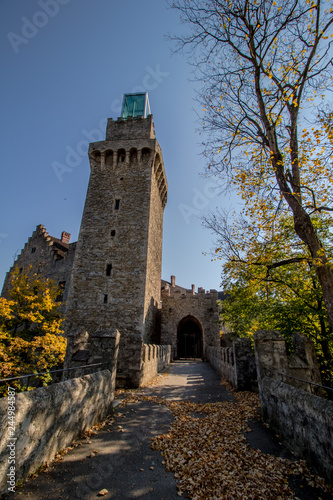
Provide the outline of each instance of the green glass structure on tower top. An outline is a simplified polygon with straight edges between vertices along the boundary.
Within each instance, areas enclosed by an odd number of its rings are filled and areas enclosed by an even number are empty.
[[[139,116],[145,118],[150,114],[150,108],[148,96],[148,93],[136,93],[134,94],[124,94],[122,109],[122,118],[126,118],[131,117],[135,118]]]

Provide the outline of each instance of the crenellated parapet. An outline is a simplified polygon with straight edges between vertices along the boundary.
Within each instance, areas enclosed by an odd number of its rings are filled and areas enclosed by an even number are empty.
[[[155,139],[155,133],[153,121],[153,115],[149,114],[146,119],[141,116],[134,118],[130,116],[126,118],[118,117],[116,121],[111,118],[108,119],[106,133],[106,141],[110,140],[115,141],[124,139],[137,140],[141,140],[142,138]]]
[[[187,289],[184,291],[179,290],[172,287],[169,287],[162,290],[162,300],[167,297],[172,299],[179,300],[184,300],[188,299],[192,300],[205,301],[209,300],[215,303],[218,299],[218,293],[215,289],[211,289],[208,291],[200,287],[196,293],[194,289],[195,288]]]
[[[173,344],[174,350],[174,356],[179,356],[179,348],[181,340],[182,332],[190,337],[193,333],[197,347],[193,348],[193,352],[201,352],[205,358],[207,346],[218,346],[220,341],[220,307],[218,299],[218,292],[212,288],[209,292],[199,287],[196,293],[194,284],[189,290],[175,285],[175,277],[172,275],[170,283],[166,282],[162,282],[162,287],[161,300],[162,304],[161,319],[161,342]]]
[[[164,209],[167,201],[168,188],[161,149],[155,137],[152,115],[150,115],[146,118],[139,117],[135,118],[129,117],[125,119],[120,118],[116,121],[109,119],[107,129],[106,140],[92,143],[90,145],[88,154],[92,173],[96,173],[100,172],[107,175],[111,172],[121,175],[126,173],[129,169],[138,168],[147,165],[152,171],[159,193],[163,209]]]
[[[232,386],[238,390],[252,390],[256,383],[256,372],[254,355],[252,351],[251,342],[250,338],[236,338],[232,340],[230,347],[208,347],[206,351],[206,355],[209,362],[223,378],[227,380]]]

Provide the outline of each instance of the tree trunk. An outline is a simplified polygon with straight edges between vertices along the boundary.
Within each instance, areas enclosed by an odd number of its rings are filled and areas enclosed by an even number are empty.
[[[324,302],[327,310],[329,323],[330,327],[330,331],[333,331],[333,277],[331,269],[328,266],[328,264],[324,265],[316,266],[316,273],[320,282],[322,290]]]
[[[281,154],[278,151],[272,163],[275,170],[276,177],[280,190],[292,211],[295,231],[300,238],[307,246],[311,254],[312,258],[318,261],[313,263],[322,290],[324,303],[327,310],[330,331],[333,331],[333,275],[322,246],[309,215],[302,206],[299,197],[290,191],[282,166],[283,163]]]
[[[330,361],[332,358],[329,348],[329,343],[327,339],[322,339],[321,338],[320,343],[323,353],[323,355],[326,361]]]
[[[333,275],[331,270],[319,239],[310,217],[298,202],[291,204],[288,201],[287,196],[286,198],[293,212],[294,224],[295,232],[308,247],[313,259],[317,259],[318,263],[314,262],[315,271],[321,286],[324,301],[327,311],[330,330],[333,331]]]

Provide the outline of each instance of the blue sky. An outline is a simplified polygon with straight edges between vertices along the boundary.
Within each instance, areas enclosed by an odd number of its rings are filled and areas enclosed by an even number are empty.
[[[231,202],[219,194],[213,180],[200,177],[205,165],[201,156],[200,135],[194,131],[198,127],[193,85],[185,56],[171,54],[171,45],[164,35],[182,30],[176,11],[169,9],[164,0],[108,0],[1,0],[0,5],[2,80],[1,105],[1,147],[0,226],[0,283],[14,259],[38,224],[44,224],[49,234],[58,237],[64,229],[72,234],[71,242],[77,240],[89,176],[89,164],[86,152],[88,143],[105,132],[106,118],[119,116],[121,96],[125,92],[148,90],[157,138],[162,148],[169,189],[168,202],[164,216],[163,264],[162,277],[167,280],[174,273],[178,284],[189,288],[192,283],[207,289],[220,287],[220,262],[211,262],[211,258],[202,254],[212,249],[214,237],[201,225],[201,217],[218,206],[226,206]]]

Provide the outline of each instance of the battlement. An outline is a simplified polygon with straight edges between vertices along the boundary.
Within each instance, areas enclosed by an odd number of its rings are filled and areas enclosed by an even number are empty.
[[[171,285],[166,284],[162,290],[162,300],[167,297],[172,299],[179,300],[189,299],[193,300],[203,300],[210,299],[214,301],[218,300],[218,294],[217,290],[211,289],[208,291],[201,287],[199,287],[197,292],[195,292],[195,285],[192,285],[191,289],[186,289],[170,284]]]
[[[203,289],[199,290],[196,294],[191,289],[187,289],[186,292],[182,292],[179,290],[166,289],[168,290],[162,290],[162,299],[166,297],[177,300],[191,299],[192,300],[204,300],[209,299],[214,300],[218,300],[218,292],[212,288],[210,291],[206,291]]]
[[[162,279],[162,290],[161,295],[162,305],[161,328],[161,343],[170,344],[174,346],[174,356],[182,356],[189,345],[184,346],[186,335],[190,334],[193,344],[190,349],[194,357],[205,356],[207,346],[218,346],[220,330],[220,306],[218,300],[218,292],[213,289],[207,291],[200,286],[196,292],[194,283],[189,290],[177,285],[175,276],[171,276],[170,283]]]
[[[100,172],[104,174],[111,173],[115,167],[118,173],[126,174],[125,173],[137,168],[152,169],[152,173],[155,178],[163,209],[164,209],[167,202],[167,198],[168,188],[161,149],[155,137],[152,114],[145,118],[141,116],[135,117],[119,118],[115,121],[109,118],[106,133],[106,140],[94,142],[90,144],[88,153],[92,172],[96,173]]]
[[[155,134],[153,120],[153,115],[148,115],[146,119],[141,116],[135,118],[131,117],[123,118],[119,118],[115,121],[111,118],[108,119],[106,134],[106,141],[130,140],[132,141],[136,139],[155,139]]]

